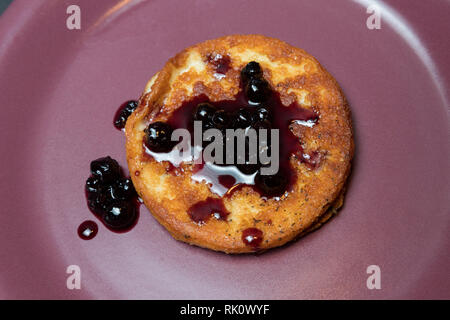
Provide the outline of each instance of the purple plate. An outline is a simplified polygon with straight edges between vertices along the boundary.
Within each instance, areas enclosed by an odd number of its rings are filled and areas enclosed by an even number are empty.
[[[449,1],[393,0],[378,3],[381,13],[381,29],[368,29],[366,21],[372,15],[365,10],[372,1],[291,0],[287,1],[227,1],[117,0],[37,1],[15,0],[0,18],[1,197],[0,298],[44,298],[77,299],[82,298],[249,299],[450,298],[449,183],[449,107],[448,100],[450,73],[448,36],[450,9]],[[112,118],[119,105],[126,100],[138,97],[148,79],[161,68],[167,59],[185,47],[204,40],[234,33],[258,33],[279,38],[304,49],[316,57],[338,80],[349,100],[353,113],[357,149],[353,172],[344,208],[339,215],[318,231],[293,244],[260,255],[230,256],[176,242],[145,208],[141,209],[140,221],[132,231],[124,234],[111,233],[100,224],[98,235],[91,241],[80,240],[76,229],[82,221],[94,218],[86,206],[83,189],[91,160],[109,154],[125,165],[124,135],[113,127]],[[66,28],[67,7],[74,3],[81,7],[81,31]],[[81,289],[68,290],[66,268],[75,264],[81,269]],[[369,290],[366,283],[370,264],[380,266],[382,288]]]

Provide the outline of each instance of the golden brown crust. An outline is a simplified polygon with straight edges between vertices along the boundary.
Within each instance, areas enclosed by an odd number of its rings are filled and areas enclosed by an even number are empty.
[[[169,60],[164,67],[150,80],[140,100],[139,106],[126,123],[126,142],[128,164],[133,182],[141,198],[155,217],[176,239],[195,245],[229,253],[253,252],[252,248],[245,245],[241,238],[243,229],[254,227],[263,230],[264,237],[259,249],[264,250],[282,245],[309,231],[329,218],[329,208],[336,208],[337,200],[341,201],[345,184],[350,171],[354,147],[350,111],[346,100],[338,84],[316,59],[304,51],[279,40],[259,35],[233,35],[204,42],[188,48]],[[300,138],[306,152],[319,150],[325,154],[318,169],[312,170],[298,160],[292,158],[291,163],[298,176],[294,190],[280,200],[264,200],[249,186],[236,191],[230,198],[224,198],[224,204],[230,213],[227,221],[211,219],[205,224],[200,226],[192,222],[187,213],[190,206],[209,197],[218,197],[203,183],[194,183],[191,179],[191,165],[184,164],[178,176],[166,172],[168,164],[154,161],[143,154],[142,141],[144,134],[143,130],[150,122],[167,120],[171,113],[186,101],[199,94],[206,94],[211,101],[231,99],[238,93],[240,70],[251,60],[258,61],[263,68],[264,76],[275,90],[279,92],[283,103],[288,104],[296,99],[303,108],[313,108],[321,115],[317,125],[311,128],[293,124],[292,131]],[[231,68],[222,80],[214,76],[214,69],[205,61],[210,54],[228,55],[231,59]]]

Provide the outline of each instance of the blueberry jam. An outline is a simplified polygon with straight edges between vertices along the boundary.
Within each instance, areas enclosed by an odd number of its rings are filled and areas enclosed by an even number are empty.
[[[218,220],[226,220],[229,213],[224,206],[222,199],[209,198],[204,201],[199,202],[192,206],[188,211],[189,215],[194,222],[200,224],[204,224],[208,219],[212,217]]]
[[[171,140],[172,130],[171,126],[163,122],[154,122],[148,126],[145,130],[146,135],[146,139],[145,143],[147,147],[151,150],[155,152],[166,152],[170,151],[173,147],[173,143]]]
[[[250,146],[246,145],[246,152],[243,164],[238,164],[236,156],[233,164],[215,164],[202,161],[194,166],[193,180],[198,182],[205,181],[209,186],[212,192],[221,197],[228,196],[233,192],[243,186],[250,186],[266,199],[278,199],[291,190],[296,180],[296,174],[290,164],[290,158],[294,156],[310,168],[314,168],[320,159],[319,154],[305,155],[299,138],[294,135],[290,128],[293,123],[307,127],[312,127],[318,122],[319,116],[315,111],[303,108],[295,102],[285,106],[281,101],[280,94],[271,88],[268,82],[264,79],[262,69],[257,62],[252,61],[241,70],[241,89],[233,100],[224,100],[215,102],[209,101],[205,95],[199,95],[188,101],[174,111],[163,125],[159,122],[153,123],[145,130],[144,149],[149,156],[157,161],[170,163],[168,171],[175,174],[176,168],[180,167],[181,162],[191,162],[193,158],[176,161],[174,157],[174,144],[168,138],[168,134],[179,128],[187,129],[191,135],[191,147],[194,147],[194,121],[202,120],[202,131],[212,128],[219,129],[224,135],[224,146],[226,141],[225,134],[226,129],[279,129],[279,169],[277,173],[272,175],[262,175],[260,170],[264,165],[259,160],[256,164],[250,163]],[[189,214],[194,222],[205,221],[217,211],[222,212],[221,200],[215,199],[213,206],[201,202],[190,208]],[[223,70],[222,64],[229,66],[230,62],[225,57],[215,58],[209,57],[207,61],[217,66],[216,71]],[[248,229],[246,238],[253,232],[254,240],[248,241],[251,246],[260,242],[263,235],[252,229]],[[211,142],[202,142],[203,149]],[[267,150],[271,150],[271,143],[269,138]]]
[[[126,122],[128,118],[137,107],[138,106],[138,102],[133,100],[131,100],[122,104],[117,111],[114,117],[114,127],[118,129],[119,130],[123,130],[125,127]]]
[[[84,240],[89,240],[93,239],[96,235],[98,231],[98,227],[96,223],[94,221],[88,220],[80,224],[77,231],[80,238]]]
[[[137,221],[139,214],[138,208],[139,204],[137,194],[131,181],[129,178],[124,177],[122,170],[117,161],[108,156],[92,161],[90,165],[91,175],[86,181],[85,187],[88,206],[94,215],[101,220],[104,225],[110,230],[118,232],[124,232],[129,230],[134,226]]]
[[[225,55],[217,54],[209,54],[207,57],[207,62],[214,67],[215,71],[215,76],[220,79],[221,78],[227,73],[230,68],[230,64],[231,60],[229,56]]]
[[[229,189],[236,184],[252,185],[263,196],[269,198],[279,197],[288,191],[295,181],[295,173],[291,168],[289,158],[294,155],[300,155],[299,160],[307,164],[308,160],[304,155],[300,141],[292,132],[289,127],[293,123],[311,127],[317,123],[319,117],[316,112],[302,108],[295,102],[287,106],[283,105],[279,94],[271,89],[266,80],[262,79],[262,72],[258,63],[250,62],[241,72],[241,90],[234,100],[225,100],[211,103],[205,95],[198,96],[186,102],[172,113],[166,123],[157,122],[150,124],[146,131],[144,142],[146,152],[158,161],[169,161],[175,169],[181,164],[173,159],[173,144],[167,136],[176,128],[188,129],[191,134],[192,144],[193,146],[194,129],[193,124],[194,120],[202,120],[203,129],[216,128],[222,131],[226,129],[249,128],[279,129],[280,143],[279,153],[280,165],[278,173],[273,176],[264,176],[259,174],[260,164],[221,165],[208,163],[199,165],[193,178],[198,181],[204,180],[212,185],[212,188],[221,189],[217,194],[222,196],[226,193],[221,186]],[[158,128],[162,127],[160,136],[152,134],[154,125]],[[230,180],[235,180],[232,184]]]
[[[250,79],[258,78],[262,78],[263,74],[262,70],[259,64],[260,63],[258,63],[254,61],[250,61],[241,71],[241,78],[244,83],[248,83]]]
[[[259,247],[263,239],[263,232],[260,230],[256,228],[247,228],[249,229],[245,229],[242,233],[242,240],[246,245],[256,249]]]

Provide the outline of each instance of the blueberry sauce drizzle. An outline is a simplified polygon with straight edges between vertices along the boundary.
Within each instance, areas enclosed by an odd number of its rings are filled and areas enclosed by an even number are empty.
[[[211,54],[207,55],[207,63],[208,63],[214,67],[215,72],[214,76],[219,79],[219,80],[223,78],[230,68],[231,59],[228,55],[214,54]]]
[[[199,225],[203,224],[207,221],[212,217],[218,220],[225,220],[229,214],[224,205],[222,199],[212,198],[207,198],[206,200],[197,203],[188,209],[188,213],[192,220]]]
[[[288,127],[293,122],[310,127],[316,124],[319,118],[316,112],[302,108],[295,102],[286,107],[282,104],[280,96],[277,92],[271,92],[267,99],[265,104],[261,107],[250,105],[243,90],[241,90],[234,100],[225,100],[211,103],[205,95],[200,95],[186,102],[172,114],[166,123],[167,127],[188,129],[191,134],[191,148],[194,144],[193,140],[194,134],[193,123],[197,106],[207,103],[220,111],[225,110],[229,114],[236,117],[232,122],[236,127],[251,127],[253,119],[249,120],[250,124],[245,124],[243,119],[247,117],[258,117],[258,110],[265,110],[270,116],[270,128],[279,129],[280,143],[279,157],[280,161],[278,176],[283,178],[278,180],[286,181],[285,185],[278,188],[271,188],[268,179],[273,181],[274,177],[262,176],[258,179],[254,172],[245,172],[246,166],[205,164],[197,165],[197,170],[193,177],[195,181],[205,181],[211,185],[212,191],[221,196],[225,195],[230,187],[222,185],[219,181],[223,175],[231,175],[236,180],[235,184],[252,185],[263,197],[270,198],[279,197],[295,183],[295,174],[290,167],[290,157],[295,154],[300,155],[300,161],[308,165],[308,158],[303,156],[303,149],[299,140]],[[178,150],[172,149],[173,145],[167,145],[168,152],[153,152],[147,141],[144,145],[145,153],[159,162],[166,161],[171,163],[169,171],[173,171],[180,166],[181,162],[188,162],[193,159],[178,159]],[[263,183],[254,185],[259,180]],[[206,165],[208,170],[202,170]],[[165,137],[161,141],[169,140]]]
[[[160,162],[168,162],[167,172],[177,175],[183,162],[192,162],[194,158],[180,159],[174,143],[169,141],[173,130],[179,128],[187,129],[191,135],[191,148],[194,148],[194,120],[202,120],[203,129],[216,128],[224,133],[226,129],[250,128],[259,129],[279,129],[279,148],[279,171],[273,175],[260,175],[261,164],[214,164],[202,161],[194,165],[192,179],[198,182],[205,181],[219,198],[209,198],[190,207],[188,213],[193,222],[202,225],[213,216],[220,220],[226,220],[228,213],[223,203],[223,197],[229,197],[234,192],[244,186],[250,186],[266,199],[278,199],[291,190],[296,180],[296,172],[291,168],[290,157],[295,157],[311,169],[317,168],[323,156],[322,152],[316,151],[305,155],[300,139],[293,134],[290,127],[293,123],[311,128],[318,122],[319,116],[315,111],[303,108],[296,102],[286,105],[282,104],[280,94],[271,88],[269,84],[264,78],[259,63],[249,62],[241,72],[241,89],[234,99],[212,102],[204,95],[199,95],[188,101],[174,111],[166,122],[153,122],[146,128],[143,146],[146,156]],[[250,228],[243,231],[241,240],[248,246],[257,249],[263,238],[263,232],[255,228]],[[216,56],[209,55],[206,60],[215,67],[216,73],[225,74],[230,66],[229,57]],[[210,142],[203,142],[202,149]],[[249,156],[247,147],[246,162]]]
[[[246,245],[251,247],[255,249],[258,249],[263,239],[263,232],[260,230],[256,228],[248,228],[242,231],[242,240]]]
[[[193,144],[193,120],[203,120],[204,128],[219,127],[212,122],[216,113],[225,111],[232,120],[232,125],[225,128],[243,128],[261,126],[268,120],[268,128],[279,129],[280,143],[279,157],[280,161],[279,172],[274,176],[266,176],[255,174],[256,170],[252,169],[249,165],[220,165],[205,163],[196,166],[193,177],[194,181],[205,181],[210,184],[213,192],[220,196],[224,196],[230,188],[238,184],[250,185],[264,197],[269,198],[281,197],[295,182],[296,176],[290,165],[290,157],[297,154],[301,162],[308,164],[309,159],[319,159],[315,156],[304,155],[302,147],[298,137],[293,134],[289,127],[293,123],[311,127],[317,123],[319,116],[315,111],[303,108],[294,102],[287,106],[282,104],[279,93],[268,89],[264,94],[264,101],[260,103],[248,102],[246,86],[243,80],[240,91],[234,100],[225,100],[211,103],[205,95],[198,96],[186,102],[179,108],[174,111],[164,125],[161,135],[160,143],[166,146],[166,152],[158,152],[161,148],[152,148],[153,141],[148,142],[148,134],[144,144],[145,153],[159,162],[166,161],[171,163],[168,169],[169,173],[179,167],[182,162],[188,162],[193,159],[176,159],[175,155],[179,152],[171,145],[166,143],[173,129],[182,128],[189,130],[191,134],[191,148]],[[162,126],[161,122],[150,124],[149,128]],[[274,183],[282,183],[283,185],[274,187]]]
[[[134,100],[130,100],[122,104],[116,112],[115,114],[113,123],[115,128],[119,130],[124,130],[126,122],[128,118],[137,107],[138,106],[138,102]]]
[[[93,214],[110,230],[119,233],[131,230],[138,220],[140,203],[136,192],[132,183],[131,179],[125,177],[122,170],[117,161],[108,156],[92,161],[90,166],[91,170],[91,174],[86,181],[85,190],[88,207]]]

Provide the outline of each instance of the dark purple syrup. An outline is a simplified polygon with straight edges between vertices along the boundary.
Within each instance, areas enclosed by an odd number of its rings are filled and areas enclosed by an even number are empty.
[[[197,181],[204,180],[212,185],[213,188],[222,190],[215,193],[222,197],[228,192],[223,192],[224,188],[229,189],[236,184],[250,185],[264,197],[269,198],[279,197],[287,191],[290,191],[295,182],[296,175],[290,164],[290,157],[293,155],[300,155],[300,161],[308,163],[308,159],[304,158],[303,149],[299,140],[288,127],[294,122],[312,127],[320,119],[316,112],[302,108],[295,102],[287,106],[283,105],[281,101],[280,96],[277,92],[272,92],[264,105],[270,111],[272,129],[279,129],[280,148],[279,153],[279,169],[278,176],[283,178],[286,183],[282,190],[278,189],[272,191],[263,185],[260,186],[255,183],[255,177],[250,179],[240,170],[236,170],[238,166],[232,165],[210,165],[206,173],[202,172]],[[175,110],[170,117],[167,122],[172,128],[183,128],[189,130],[193,142],[194,133],[193,126],[193,114],[198,104],[206,102],[231,114],[235,113],[241,109],[247,110],[251,113],[255,111],[257,107],[250,105],[245,96],[244,92],[241,90],[234,100],[227,100],[216,102],[210,102],[206,96],[202,95],[184,103],[181,107]],[[169,172],[179,167],[179,163],[174,163],[171,152],[155,154],[146,148],[146,152],[158,161],[167,161],[171,163]],[[223,167],[228,168],[230,172],[223,174]],[[200,169],[203,169],[204,164],[196,166]],[[236,182],[231,183],[230,175]]]
[[[224,206],[222,199],[212,198],[208,198],[204,201],[198,202],[189,209],[188,212],[189,215],[194,222],[199,224],[203,224],[212,217],[218,220],[226,220],[229,213]]]
[[[98,232],[98,228],[97,224],[94,221],[88,220],[80,224],[77,231],[80,238],[84,240],[90,240],[94,238]]]
[[[229,189],[233,187],[236,183],[236,178],[235,178],[231,175],[220,175],[218,178],[218,182],[226,188]]]
[[[247,228],[249,229],[245,229],[242,233],[242,240],[246,245],[256,249],[259,247],[263,239],[263,232],[260,230],[256,228]]]
[[[226,74],[230,68],[230,64],[231,60],[229,56],[227,55],[215,54],[211,54],[207,56],[207,62],[214,67],[216,75],[216,77],[220,77]]]

